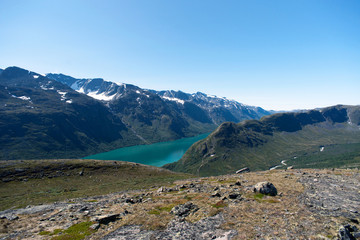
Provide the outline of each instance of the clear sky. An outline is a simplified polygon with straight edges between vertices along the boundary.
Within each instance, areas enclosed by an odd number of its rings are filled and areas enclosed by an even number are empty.
[[[126,0],[0,0],[0,67],[17,66],[40,73],[59,72],[76,77],[101,77],[106,80],[133,84],[143,88],[159,90],[173,89],[191,93],[199,91],[236,100],[246,104],[260,106],[266,109],[285,110],[321,107],[339,104],[360,104],[360,0],[304,0],[300,1],[284,0],[233,0]]]

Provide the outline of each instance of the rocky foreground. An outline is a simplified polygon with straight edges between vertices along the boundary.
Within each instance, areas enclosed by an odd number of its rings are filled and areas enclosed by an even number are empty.
[[[47,205],[31,206],[21,209],[0,211],[0,239],[132,239],[324,239],[360,239],[360,170],[295,170],[277,170],[261,172],[252,172],[240,174],[177,181],[174,185],[144,190],[122,192],[90,198],[74,199]],[[266,181],[272,183],[275,190],[271,189],[265,194],[254,190],[255,184]]]

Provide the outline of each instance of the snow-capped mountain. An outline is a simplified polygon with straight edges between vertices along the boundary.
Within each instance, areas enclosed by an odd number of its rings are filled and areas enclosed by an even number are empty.
[[[74,90],[78,92],[83,93],[96,99],[100,100],[109,101],[114,98],[118,91],[122,92],[126,85],[118,85],[115,83],[105,81],[101,78],[87,79],[76,79],[72,77],[66,75],[60,74],[47,74],[46,76],[51,79],[58,81],[65,84],[69,86]]]
[[[269,114],[269,112],[259,107],[248,106],[237,101],[210,95],[199,92],[192,94],[172,90],[164,91],[146,90],[130,84],[117,84],[113,82],[105,81],[101,78],[87,79],[78,79],[61,74],[47,74],[47,77],[58,81],[68,85],[73,89],[96,99],[108,102],[115,102],[115,101],[125,97],[132,92],[137,102],[149,101],[151,99],[140,99],[144,97],[150,98],[150,95],[155,94],[159,96],[163,101],[170,105],[178,111],[192,115],[190,112],[197,111],[197,114],[207,115],[202,117],[203,119],[208,118],[208,122],[215,124],[219,124],[225,121],[239,122],[248,119],[258,119]]]
[[[209,95],[201,92],[190,94],[179,91],[167,90],[169,91],[160,91],[156,93],[164,99],[177,102],[178,103],[183,104],[186,102],[192,103],[201,108],[206,110],[214,123],[219,124],[225,121],[232,121],[237,122],[248,119],[258,119],[264,116],[269,114],[269,112],[259,107],[249,106],[238,102],[234,100],[230,100],[226,98],[222,97],[218,97],[213,95]]]

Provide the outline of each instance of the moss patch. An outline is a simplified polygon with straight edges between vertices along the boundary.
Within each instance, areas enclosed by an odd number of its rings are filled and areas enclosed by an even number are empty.
[[[217,208],[223,208],[228,206],[229,205],[222,200],[220,201],[215,204],[211,205],[212,207]]]
[[[49,235],[59,235],[54,237],[53,236],[52,240],[79,240],[83,239],[87,236],[91,235],[93,233],[97,231],[93,229],[90,229],[90,226],[95,223],[93,222],[83,222],[81,223],[80,223],[73,225],[67,229],[66,230],[62,230],[55,232],[56,230],[51,234]]]

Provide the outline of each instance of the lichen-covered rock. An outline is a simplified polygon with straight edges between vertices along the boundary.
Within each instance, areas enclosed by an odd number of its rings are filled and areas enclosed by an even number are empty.
[[[232,192],[228,194],[228,198],[231,199],[241,199],[241,194],[237,192]]]
[[[253,192],[258,192],[266,195],[275,196],[277,195],[277,190],[273,184],[269,182],[265,181],[266,182],[260,182],[255,185],[253,190],[255,191]]]
[[[340,240],[356,240],[356,239],[352,234],[352,232],[354,232],[358,229],[354,226],[347,225],[340,227],[339,231],[338,236]]]
[[[198,210],[200,208],[194,204],[190,202],[176,206],[172,209],[170,213],[176,215],[180,217],[184,217],[188,216],[191,212],[194,212]]]

